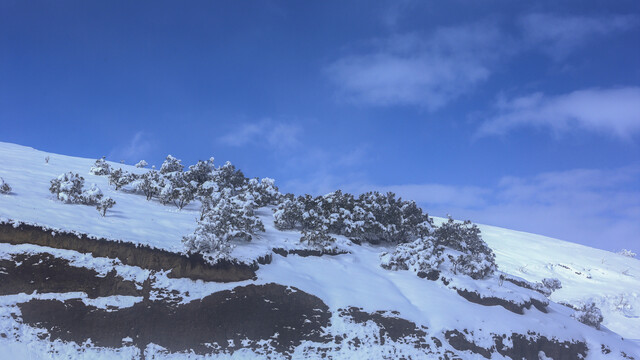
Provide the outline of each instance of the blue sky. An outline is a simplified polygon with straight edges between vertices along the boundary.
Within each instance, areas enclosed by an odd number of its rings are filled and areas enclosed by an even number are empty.
[[[250,176],[273,177],[284,192],[323,194],[338,188],[355,193],[372,189],[391,190],[419,202],[431,215],[446,215],[560,238],[606,249],[640,248],[640,4],[636,1],[565,1],[561,2],[467,1],[434,2],[412,1],[218,1],[153,1],[0,1],[0,140],[54,152],[85,157],[107,156],[112,160],[134,163],[143,158],[158,165],[168,152],[188,163],[214,156],[219,164],[229,160]]]

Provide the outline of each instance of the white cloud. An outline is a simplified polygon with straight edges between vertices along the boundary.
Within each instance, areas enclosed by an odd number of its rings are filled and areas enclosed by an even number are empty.
[[[292,148],[299,145],[299,138],[301,131],[301,127],[295,124],[280,122],[276,122],[270,119],[265,119],[258,122],[245,124],[241,125],[238,129],[219,138],[220,142],[226,145],[236,147],[250,145],[257,145],[277,149]]]
[[[420,203],[429,214],[442,216],[450,214],[459,219],[470,219],[475,222],[535,233],[610,250],[625,248],[637,249],[640,243],[640,189],[638,182],[640,175],[640,165],[607,170],[589,169],[578,169],[567,171],[545,173],[530,177],[505,177],[492,188],[486,188],[432,184],[388,186],[376,188],[383,191],[389,190]]]
[[[431,111],[436,110],[462,95],[472,92],[477,86],[488,80],[501,64],[505,63],[516,54],[529,50],[540,50],[557,60],[561,60],[581,46],[598,37],[610,36],[633,28],[640,22],[636,16],[573,17],[548,14],[530,14],[517,20],[519,31],[506,31],[505,27],[493,22],[487,22],[439,28],[430,33],[407,33],[370,41],[368,48],[352,52],[331,63],[326,69],[327,74],[337,87],[340,99],[356,103],[376,106],[407,105],[423,107]]]
[[[501,100],[498,104],[498,115],[491,118],[481,125],[478,132],[479,136],[505,133],[517,127],[524,126],[547,127],[556,132],[561,132],[578,128],[590,131],[605,133],[622,138],[628,138],[640,131],[640,87],[627,87],[612,89],[590,89],[575,91],[568,94],[553,96],[546,96],[541,93],[537,93],[509,100]]]
[[[351,101],[372,105],[419,105],[434,110],[472,89],[474,85],[487,79],[491,72],[491,64],[506,48],[506,37],[498,31],[497,27],[489,23],[483,23],[469,26],[441,28],[429,35],[415,33],[392,37],[374,42],[373,50],[363,54],[348,55],[332,63],[327,69],[328,74],[338,87],[342,96]]]
[[[552,57],[559,60],[569,55],[572,51],[599,36],[609,35],[630,29],[638,24],[638,18],[633,16],[608,16],[596,17],[562,16],[536,13],[524,16],[519,21],[524,34],[524,41],[533,46],[539,47]]]
[[[108,156],[108,159],[115,161],[119,161],[123,160],[130,163],[139,161],[144,157],[149,155],[152,148],[152,143],[147,134],[142,131],[138,131],[131,139],[129,142],[113,149]]]

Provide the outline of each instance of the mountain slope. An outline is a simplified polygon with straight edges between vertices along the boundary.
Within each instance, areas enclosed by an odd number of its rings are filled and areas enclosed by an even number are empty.
[[[551,303],[537,292],[495,278],[474,281],[465,277],[430,281],[407,271],[389,271],[380,267],[380,252],[392,250],[392,246],[357,245],[338,235],[339,256],[302,256],[286,252],[302,250],[299,231],[276,231],[270,207],[257,211],[267,231],[252,242],[238,245],[232,254],[240,262],[257,266],[254,279],[223,283],[172,277],[171,273],[132,265],[123,260],[45,246],[0,244],[0,255],[7,273],[22,274],[44,264],[63,273],[111,280],[108,291],[95,297],[76,283],[66,288],[77,291],[49,291],[9,293],[0,298],[0,347],[21,357],[45,357],[52,350],[64,357],[135,357],[142,353],[162,357],[184,356],[188,348],[196,358],[199,353],[192,347],[182,347],[156,330],[166,319],[163,315],[167,308],[182,314],[178,319],[190,319],[194,330],[199,324],[193,313],[227,314],[220,307],[237,294],[261,301],[244,304],[254,310],[265,304],[276,304],[241,321],[246,323],[259,316],[267,319],[264,332],[226,327],[226,333],[243,333],[238,337],[224,337],[203,323],[200,333],[210,333],[213,339],[227,339],[210,346],[218,357],[251,358],[258,354],[265,357],[317,358],[323,354],[341,358],[409,357],[414,358],[507,358],[515,356],[565,358],[618,358],[624,354],[638,358],[638,344],[620,338],[640,339],[639,306],[640,264],[638,260],[546,237],[488,226],[480,226],[484,239],[495,252],[499,271],[534,282],[551,277],[560,279],[563,287],[551,295]],[[177,253],[184,252],[180,238],[194,230],[199,207],[196,202],[181,210],[146,199],[142,196],[110,188],[105,177],[88,174],[95,160],[50,154],[17,145],[0,143],[0,176],[14,188],[10,195],[0,195],[0,221],[16,225],[29,224],[44,228],[43,232],[74,232],[98,238],[128,242]],[[63,204],[49,193],[49,180],[66,171],[77,172],[118,202],[103,219],[92,206]],[[116,329],[112,332],[122,335],[119,346],[108,346],[113,339],[100,339],[100,333],[86,340],[73,323],[49,315],[60,306],[56,299],[73,315],[105,312],[96,324],[116,323],[142,313],[137,307],[148,304],[154,311],[143,316],[152,325],[134,330]],[[605,326],[598,331],[571,318],[573,310],[555,302],[575,303],[593,298],[603,310]],[[51,330],[68,326],[75,339]],[[110,164],[134,172],[146,171],[125,165]],[[143,342],[129,334],[150,334]],[[136,285],[125,292],[127,282]],[[238,323],[236,317],[223,324]],[[33,267],[20,266],[31,261]]]

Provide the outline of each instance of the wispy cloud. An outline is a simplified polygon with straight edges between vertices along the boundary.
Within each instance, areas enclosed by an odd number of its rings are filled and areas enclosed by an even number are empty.
[[[301,127],[293,123],[277,122],[270,119],[266,119],[253,123],[247,123],[242,125],[237,129],[217,139],[225,145],[237,147],[250,145],[254,145],[277,149],[292,148],[299,145],[299,137],[302,131]]]
[[[432,216],[450,214],[459,219],[470,219],[475,222],[531,232],[611,250],[623,248],[637,248],[640,240],[640,191],[638,180],[640,173],[639,164],[615,169],[577,169],[566,171],[544,173],[529,177],[505,177],[494,186],[485,188],[436,184],[420,184],[377,187],[381,191],[393,191],[406,198],[417,200]]]
[[[534,13],[522,17],[519,22],[523,32],[523,40],[533,47],[540,48],[557,61],[563,59],[576,49],[597,38],[628,30],[639,24],[639,18],[632,16],[606,16],[596,17],[562,16],[552,14]]]
[[[123,160],[129,163],[136,162],[149,155],[153,147],[153,145],[149,135],[142,131],[138,131],[128,142],[113,149],[108,155],[108,159],[114,161],[119,161]]]
[[[529,51],[541,51],[556,60],[560,60],[593,39],[612,35],[626,31],[638,25],[639,19],[633,16],[576,17],[534,13],[517,19],[516,31],[494,21],[489,21],[438,28],[429,33],[421,32],[398,34],[381,39],[370,40],[365,47],[347,54],[331,63],[326,69],[327,75],[337,88],[339,99],[361,104],[376,106],[406,105],[423,107],[431,111],[437,110],[453,100],[473,91],[492,76],[502,64],[507,63],[514,55]]]
[[[621,138],[627,138],[640,132],[640,87],[628,87],[612,89],[587,89],[556,96],[546,96],[540,92],[508,100],[502,99],[497,104],[497,115],[489,119],[481,125],[478,132],[479,136],[503,134],[517,127],[526,126],[545,127],[557,132],[572,130],[576,128],[609,134]]]
[[[327,73],[339,89],[340,95],[350,101],[371,105],[418,105],[433,111],[451,100],[469,91],[478,83],[487,79],[491,72],[491,63],[503,51],[506,40],[493,23],[482,23],[469,26],[442,28],[428,35],[417,33],[407,34],[374,41],[372,48],[364,53],[348,55],[332,63],[327,69]]]

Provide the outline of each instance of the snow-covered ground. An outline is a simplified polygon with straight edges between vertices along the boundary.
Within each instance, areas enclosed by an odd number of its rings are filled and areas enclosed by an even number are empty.
[[[602,330],[598,331],[569,318],[571,309],[551,302],[547,315],[533,308],[525,311],[525,316],[506,311],[500,306],[489,307],[470,303],[442,283],[424,280],[407,271],[388,271],[379,266],[379,254],[390,249],[384,246],[356,245],[338,236],[339,247],[350,254],[322,257],[274,256],[271,264],[259,267],[257,280],[228,284],[209,283],[184,279],[171,279],[161,272],[155,275],[158,286],[179,291],[187,301],[241,285],[275,283],[292,286],[318,297],[333,311],[350,306],[362,307],[365,311],[396,310],[402,317],[429,328],[430,333],[462,328],[493,333],[526,333],[531,330],[561,339],[586,339],[589,344],[616,343],[629,354],[640,355],[639,347],[630,342],[620,342],[618,338],[640,339],[640,261],[605,251],[542,236],[489,226],[480,225],[483,237],[496,254],[499,270],[533,282],[548,278],[560,278],[563,287],[552,294],[551,301],[575,304],[592,299],[602,308],[604,319]],[[0,176],[14,188],[10,195],[0,195],[0,220],[10,220],[111,239],[139,243],[178,252],[183,251],[181,237],[195,230],[199,204],[191,204],[182,210],[147,200],[142,196],[111,189],[106,178],[88,173],[95,160],[46,153],[19,145],[0,143]],[[63,204],[49,192],[49,180],[69,170],[86,178],[86,184],[96,183],[106,195],[116,200],[116,205],[103,219],[93,206]],[[19,324],[6,314],[15,310],[15,304],[41,295],[22,294],[0,297],[0,330],[18,326],[22,341],[18,343],[0,338],[0,347],[13,358],[40,357],[54,345],[38,340],[37,331]],[[70,251],[27,245],[13,246],[0,243],[0,259],[19,252],[49,252],[72,261],[72,265],[92,268],[102,274],[114,267],[123,278],[141,282],[150,275],[147,270],[120,264],[116,261],[95,258]],[[270,252],[272,248],[296,248],[300,234],[294,231],[282,232],[274,228],[270,209],[264,208],[258,212],[267,231],[253,242],[238,246],[232,255],[249,260]],[[85,357],[135,357],[136,348],[125,348],[118,350],[84,350]],[[488,283],[483,291],[522,294],[522,289],[506,283],[494,291]],[[139,299],[132,297],[104,299],[117,306],[130,306]],[[76,344],[58,344],[56,349],[71,356],[79,351]],[[110,163],[112,167],[134,172],[146,171],[131,166]],[[338,333],[349,325],[332,318],[332,325]],[[237,352],[235,358],[251,358],[251,354]],[[335,355],[355,358],[356,353]],[[490,339],[475,338],[479,344]],[[468,286],[484,286],[476,281]],[[368,358],[366,352],[358,358]]]

